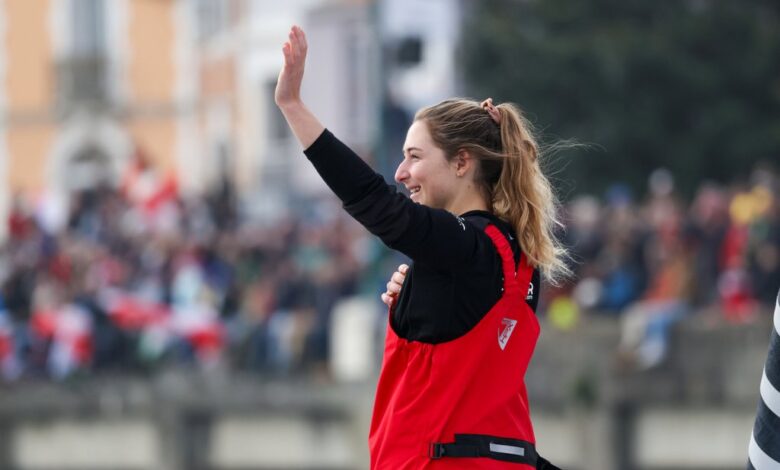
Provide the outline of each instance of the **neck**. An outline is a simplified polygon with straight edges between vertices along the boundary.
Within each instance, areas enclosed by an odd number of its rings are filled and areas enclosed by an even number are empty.
[[[460,215],[475,210],[490,211],[487,202],[481,194],[477,191],[466,191],[452,201],[445,209],[450,212],[456,215]]]

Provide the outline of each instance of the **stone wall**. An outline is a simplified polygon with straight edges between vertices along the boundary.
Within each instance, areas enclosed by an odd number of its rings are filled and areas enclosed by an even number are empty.
[[[367,469],[366,441],[375,379],[350,384],[316,383],[307,379],[272,380],[217,371],[209,372],[163,371],[152,378],[106,377],[74,380],[65,384],[21,383],[0,387],[0,468],[9,470],[122,469]],[[651,371],[637,371],[627,367],[614,355],[620,332],[612,319],[592,320],[569,332],[556,331],[545,325],[527,380],[540,453],[567,470],[620,470],[745,469],[747,450],[771,325],[769,317],[751,325],[727,325],[695,317],[674,330],[669,360]]]

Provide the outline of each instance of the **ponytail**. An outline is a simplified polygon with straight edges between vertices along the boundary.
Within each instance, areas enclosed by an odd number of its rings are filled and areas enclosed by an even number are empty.
[[[571,274],[570,270],[565,263],[566,251],[555,238],[555,229],[562,226],[557,213],[557,200],[548,180],[542,171],[539,162],[539,146],[532,133],[532,127],[515,105],[508,103],[496,106],[501,115],[500,129],[501,141],[504,158],[500,175],[492,191],[492,207],[495,215],[509,222],[515,229],[530,264],[539,267],[547,279],[555,283],[561,278]]]

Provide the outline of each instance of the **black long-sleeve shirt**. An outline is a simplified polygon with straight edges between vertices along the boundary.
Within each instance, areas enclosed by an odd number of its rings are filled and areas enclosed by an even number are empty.
[[[445,210],[431,208],[414,202],[406,196],[398,193],[395,186],[389,185],[348,147],[326,129],[305,153],[325,182],[342,202],[346,211],[389,247],[405,254],[413,260],[391,315],[390,324],[397,335],[408,340],[435,344],[458,338],[472,329],[502,296],[503,274],[501,258],[484,229],[489,223],[495,225],[510,242],[517,264],[520,256],[520,247],[513,229],[504,221],[486,211],[470,211],[458,217]],[[535,312],[538,300],[539,274],[535,269],[526,301]]]

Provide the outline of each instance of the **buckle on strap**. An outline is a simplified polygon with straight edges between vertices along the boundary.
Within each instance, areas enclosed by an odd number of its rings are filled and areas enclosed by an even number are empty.
[[[431,443],[429,447],[429,457],[435,460],[440,459],[443,457],[484,457],[488,455],[483,452],[477,444],[459,442],[458,438],[456,437],[456,443]]]
[[[530,442],[494,436],[466,434],[455,434],[455,443],[447,443],[435,442],[429,444],[429,458],[435,461],[444,457],[453,458],[489,458],[502,461],[527,464],[532,466],[536,466],[537,456],[534,445]]]

